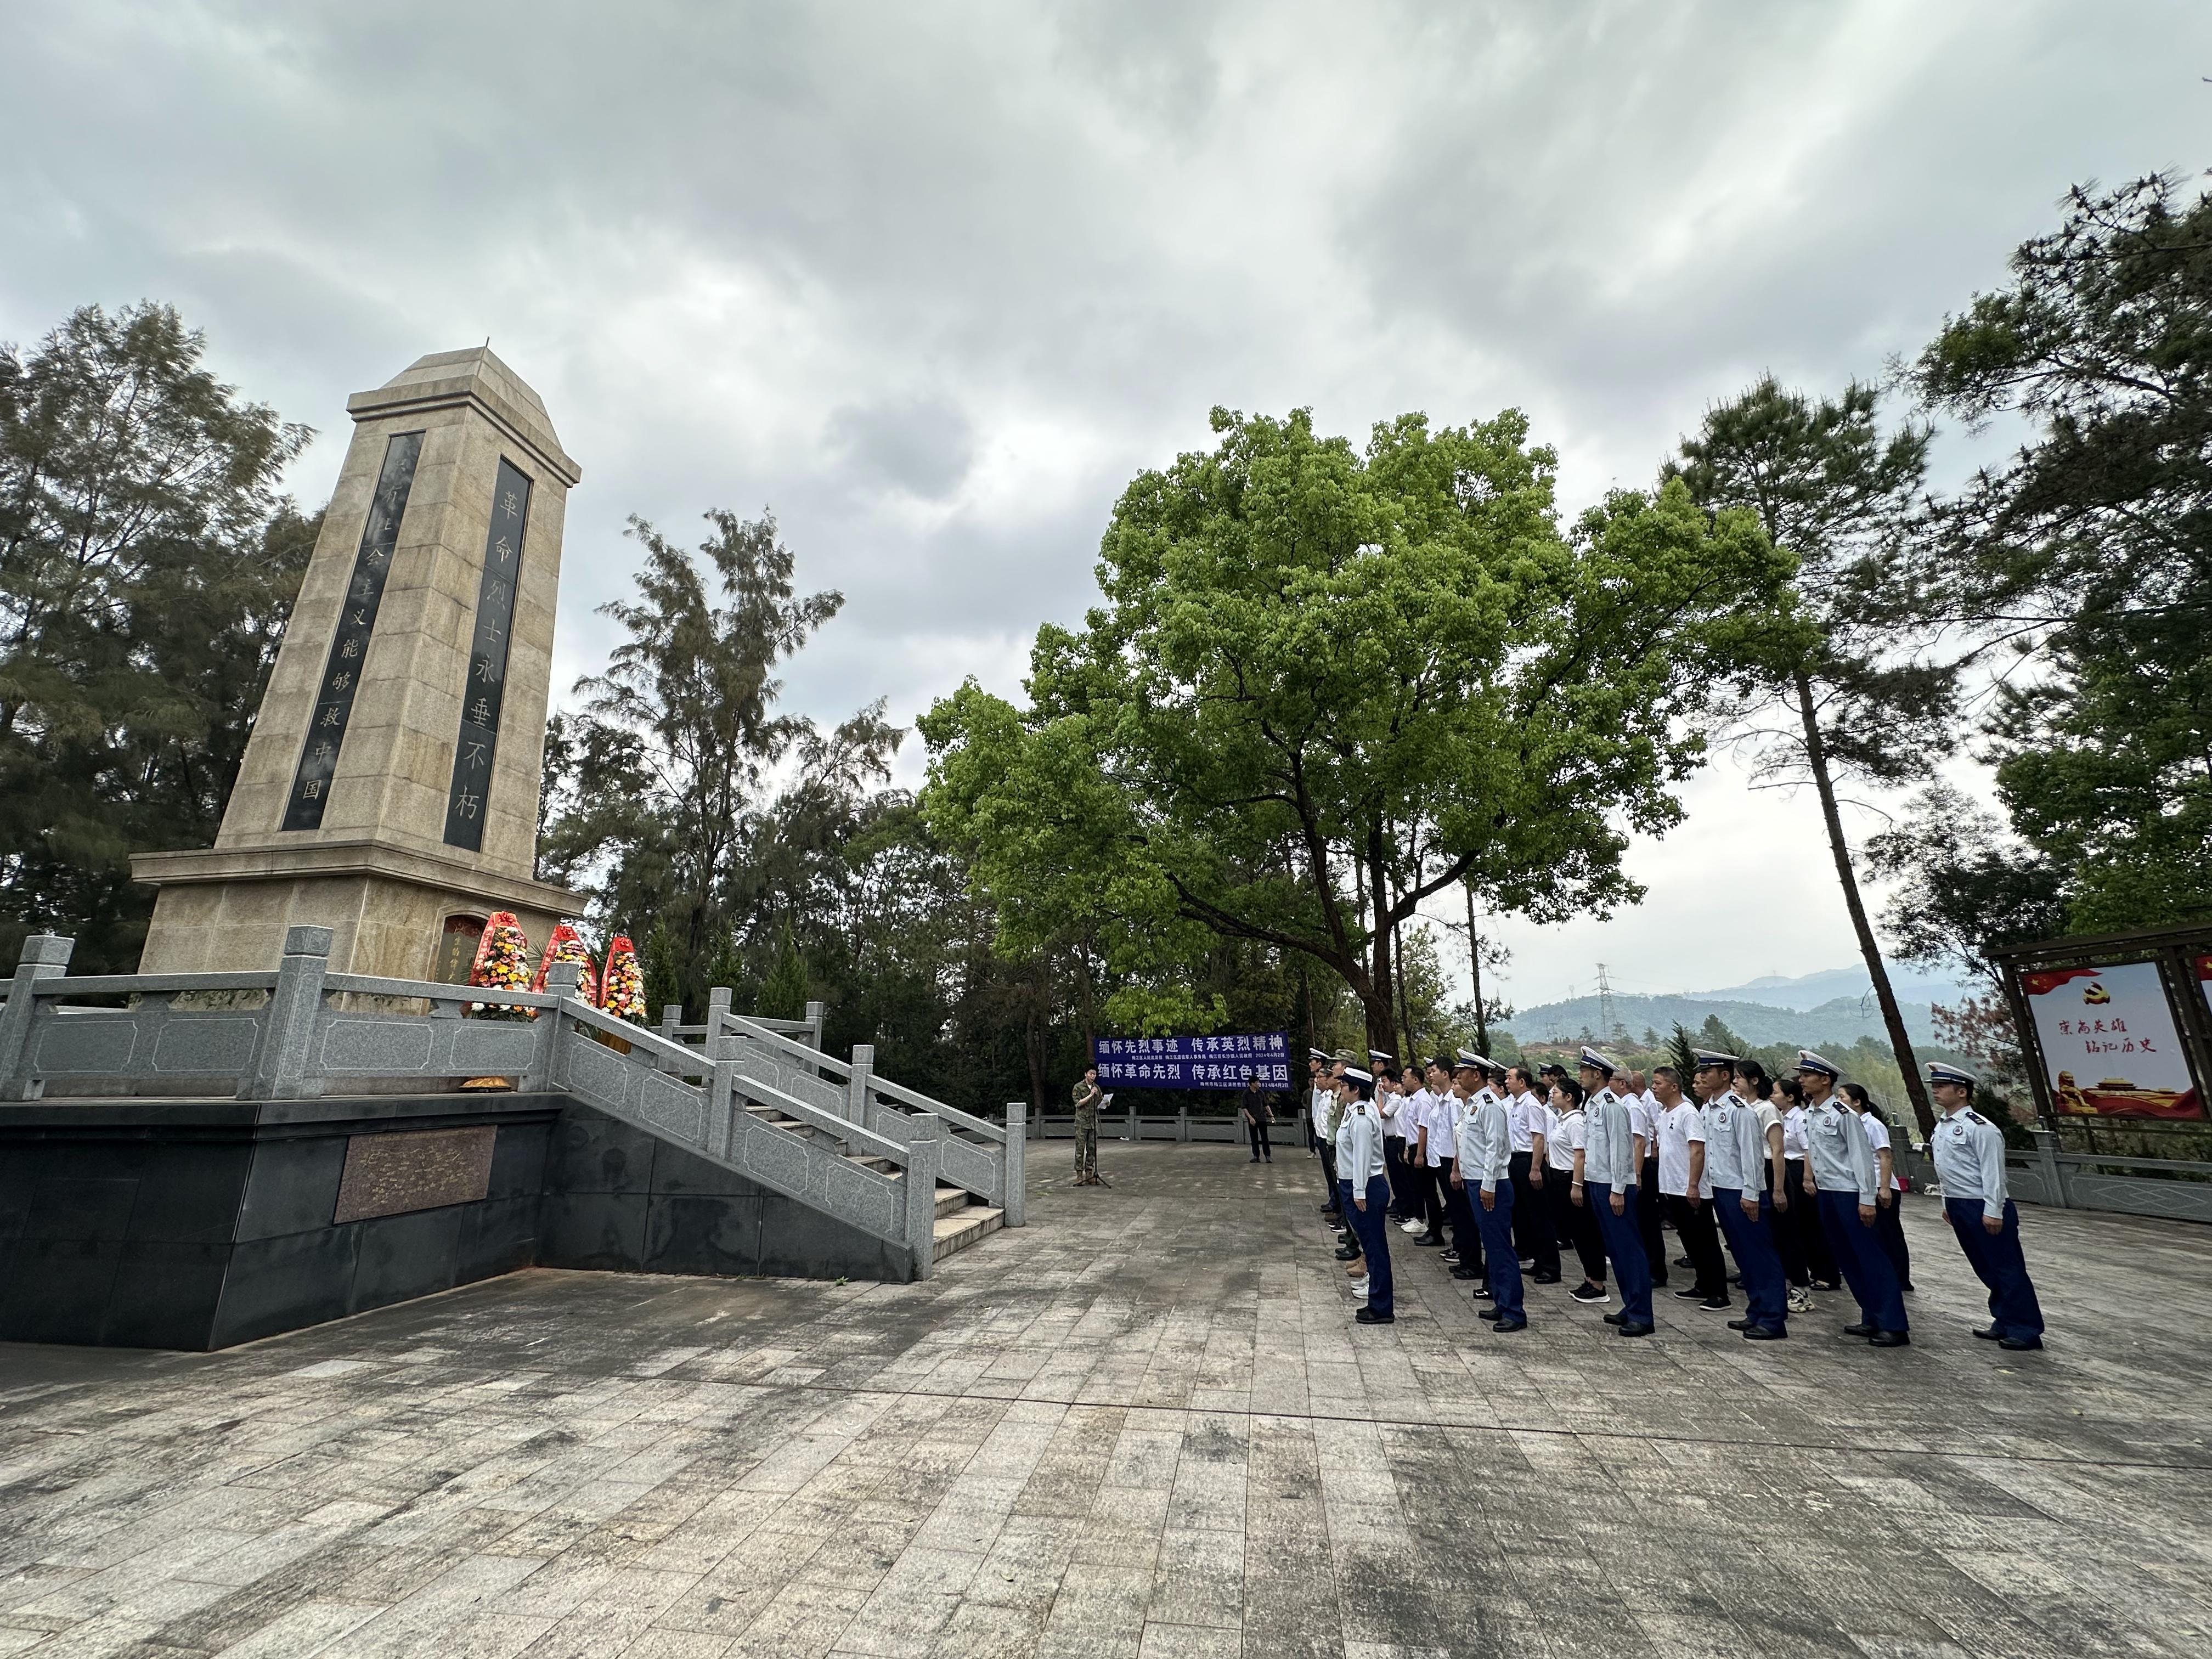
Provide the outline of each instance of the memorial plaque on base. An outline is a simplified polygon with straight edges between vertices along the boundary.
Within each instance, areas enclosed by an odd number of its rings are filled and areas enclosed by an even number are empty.
[[[487,1126],[459,1129],[355,1135],[349,1138],[333,1220],[336,1224],[478,1200],[487,1197],[496,1127]]]

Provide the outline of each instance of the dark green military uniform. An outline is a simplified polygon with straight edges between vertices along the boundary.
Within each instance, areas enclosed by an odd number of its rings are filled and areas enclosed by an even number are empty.
[[[1086,1079],[1076,1082],[1073,1092],[1075,1133],[1075,1169],[1079,1180],[1091,1180],[1097,1177],[1097,1159],[1098,1112],[1104,1093],[1095,1082]]]

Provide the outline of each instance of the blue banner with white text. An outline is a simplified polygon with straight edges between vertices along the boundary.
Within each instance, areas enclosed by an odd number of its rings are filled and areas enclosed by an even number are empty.
[[[1285,1032],[1212,1036],[1146,1038],[1104,1037],[1094,1040],[1091,1055],[1102,1085],[1164,1089],[1241,1090],[1248,1076],[1256,1076],[1263,1088],[1279,1090],[1289,1086],[1289,1047]]]

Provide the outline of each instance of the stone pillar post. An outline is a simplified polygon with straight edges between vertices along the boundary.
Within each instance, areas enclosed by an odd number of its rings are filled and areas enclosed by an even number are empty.
[[[1177,1118],[1177,1139],[1180,1143],[1188,1143],[1190,1139],[1189,1110],[1187,1105],[1178,1107]]]
[[[872,1084],[874,1048],[872,1044],[855,1044],[852,1050],[846,1112],[848,1121],[862,1129],[872,1130],[875,1127],[872,1109]]]
[[[926,1279],[933,1276],[936,1191],[939,1165],[939,1121],[932,1113],[917,1113],[908,1118],[904,1126],[908,1159],[905,1176],[905,1230],[907,1244],[913,1256],[915,1279]]]
[[[0,1011],[0,1100],[21,1101],[38,1098],[42,1085],[28,1075],[24,1055],[37,1006],[33,988],[36,981],[64,976],[74,944],[73,938],[40,933],[24,939],[5,1008]]]
[[[1004,1170],[1003,1224],[1010,1228],[1025,1225],[1025,1162],[1028,1127],[1026,1102],[1009,1102],[1006,1106],[1006,1136]]]
[[[723,1022],[729,1014],[733,994],[729,988],[710,988],[706,1035],[710,1045],[714,1038],[720,1034]]]
[[[736,1109],[735,1079],[739,1038],[731,1035],[718,1035],[710,1030],[706,1046],[709,1066],[706,1147],[709,1156],[726,1162],[731,1158],[736,1140]]]
[[[276,983],[265,1009],[252,1070],[238,1098],[264,1101],[318,1097],[324,1091],[323,1080],[308,1076],[322,1008],[323,984],[332,941],[331,928],[295,925],[287,929]]]
[[[1127,1109],[1126,1121],[1123,1137],[1124,1142],[1133,1143],[1139,1141],[1140,1136],[1137,1107],[1133,1103]]]
[[[519,1082],[520,1091],[540,1092],[560,1088],[565,1081],[565,1038],[568,1018],[564,1009],[557,1008],[539,1009],[533,1034],[534,1046],[530,1069]],[[577,997],[580,986],[581,964],[556,961],[548,969],[544,994],[567,1000]]]
[[[2051,1129],[2037,1127],[2029,1131],[2034,1139],[2040,1169],[2049,1202],[2057,1206],[2071,1207],[2071,1198],[2063,1164],[2058,1161],[2059,1144],[2056,1133]]]

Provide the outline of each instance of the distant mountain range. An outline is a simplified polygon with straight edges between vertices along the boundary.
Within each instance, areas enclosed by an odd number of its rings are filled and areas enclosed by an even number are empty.
[[[1649,1029],[1666,1036],[1678,1022],[1694,1034],[1712,1014],[1750,1043],[1850,1044],[1862,1036],[1881,1037],[1885,1031],[1863,967],[1826,970],[1796,977],[1767,976],[1723,989],[1654,996],[1615,994],[1612,999],[1613,1018],[1633,1038]],[[1522,1042],[1571,1041],[1588,1033],[1605,1036],[1601,1000],[1593,994],[1542,1005],[1519,1012],[1507,1026]],[[1966,992],[1952,977],[1903,972],[1892,976],[1909,1034],[1917,1041],[1933,1040],[1931,1004],[1956,1002]]]

